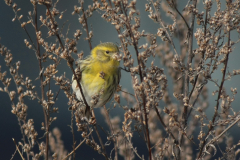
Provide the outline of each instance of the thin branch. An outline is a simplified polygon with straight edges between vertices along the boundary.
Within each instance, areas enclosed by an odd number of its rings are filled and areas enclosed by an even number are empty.
[[[74,154],[77,149],[86,141],[87,137],[89,137],[89,136],[92,132],[91,130],[90,132],[78,146],[64,158],[61,160],[66,160],[70,155]]]
[[[122,1],[123,11],[126,17],[126,23],[127,21],[126,27],[127,27],[131,37],[132,37],[133,45],[136,53],[138,64],[139,73],[141,82],[143,82],[143,77],[142,70],[141,66],[143,66],[142,62],[139,57],[139,53],[136,41],[132,31],[131,25],[129,20],[128,17],[125,6],[124,7],[124,3],[123,0]],[[148,117],[146,109],[146,99],[145,94],[142,94],[143,107],[145,119],[147,141],[148,147],[149,156],[150,160],[152,160],[151,146],[150,142],[150,138],[148,124]],[[139,105],[140,107],[140,104]]]
[[[47,5],[45,5],[50,16],[50,20],[51,20],[53,27],[54,25],[54,29],[55,31],[54,32],[57,37],[62,49],[63,50],[64,50],[64,46],[61,40],[60,36],[56,30],[57,28],[56,24],[53,22],[55,22],[52,16],[51,12],[49,8],[49,5],[45,4]]]
[[[89,43],[89,47],[91,51],[92,50],[92,46],[91,41],[89,34],[88,29],[87,19],[85,15],[83,4],[84,1],[82,1],[81,3],[80,1],[82,8],[82,9],[84,20],[86,24],[85,29],[86,29],[87,37]],[[94,128],[99,140],[103,150],[103,154],[106,160],[108,160],[108,158],[105,147],[102,141],[102,139],[99,133],[97,128],[96,123],[93,123]],[[94,110],[92,113],[94,114]],[[83,94],[81,91],[82,96]],[[85,98],[83,95],[84,98],[85,100]],[[90,107],[89,108],[90,110]],[[95,118],[95,115],[94,116]],[[95,120],[96,122],[96,119]]]
[[[72,109],[71,114],[71,130],[73,137],[73,147],[72,145],[73,149],[73,160],[75,160],[76,153],[75,152],[76,147],[75,144],[76,144],[75,139],[74,128],[73,128],[74,114]]]
[[[103,151],[103,154],[106,160],[108,160],[108,156],[107,156],[105,147],[103,143],[100,135],[97,128],[96,124],[93,125],[97,135],[100,143],[102,147]]]
[[[86,30],[87,37],[90,49],[91,50],[92,50],[91,37],[90,39],[89,33],[87,20],[84,10],[83,4],[84,0],[81,4],[82,6],[83,17],[86,24],[85,28]]]
[[[129,141],[127,137],[126,138],[126,139],[133,150],[136,155],[137,155],[139,159],[143,160],[145,159],[142,159],[140,155],[138,154],[136,149],[134,148],[132,143]]]
[[[55,97],[53,101],[56,102],[58,96],[61,90],[61,88],[59,88],[59,90],[57,92]],[[52,104],[50,108],[52,108],[53,107],[55,103],[53,104]]]
[[[76,80],[78,86],[83,99],[84,104],[86,105],[86,109],[89,109],[90,111],[90,106],[89,106],[83,93],[82,86],[81,86],[79,81],[77,80],[77,76],[73,68],[73,61],[74,61],[71,57],[70,61],[69,58],[67,62],[68,62],[68,65],[73,73],[74,77],[74,80]]]
[[[193,53],[192,54],[193,50],[193,34],[195,18],[195,16],[192,12],[191,26],[189,32],[188,55],[186,67],[185,76],[184,84],[185,88],[184,89],[184,98],[185,100],[182,115],[182,124],[183,130],[187,124],[187,117],[189,101],[188,97],[189,89],[189,75],[188,77],[189,69],[189,64],[191,64],[192,63]],[[179,144],[181,147],[183,136],[183,134],[181,133],[179,133]],[[196,8],[197,0],[194,0],[193,2],[194,8]],[[180,157],[180,153],[179,151],[179,156],[177,157]]]
[[[30,36],[30,35],[27,30],[25,26],[23,25],[22,27],[26,33],[28,37],[32,44],[32,46],[33,46],[36,51],[37,49],[31,37]],[[22,23],[19,16],[18,17],[17,12],[14,8],[13,10],[14,12],[16,17],[18,20],[21,25]]]
[[[207,27],[208,10],[206,9],[205,19],[204,26],[204,37],[206,37],[206,33],[207,29],[206,27]],[[194,84],[191,91],[189,95],[189,102],[191,98],[191,97],[196,85],[199,75],[199,74],[195,77],[194,82]],[[203,58],[204,60],[204,54],[206,50],[206,49],[205,47],[201,54],[201,60],[199,64],[197,65],[202,68]]]
[[[120,67],[120,69],[121,69],[127,72],[131,72],[132,71],[128,70],[125,68]]]
[[[229,49],[228,52],[225,56],[226,56],[224,63],[224,67],[222,72],[223,74],[221,82],[218,93],[217,102],[216,106],[215,107],[215,111],[214,115],[212,119],[212,123],[211,123],[208,131],[206,135],[206,137],[208,137],[208,136],[210,133],[214,128],[214,123],[216,119],[216,118],[218,115],[218,111],[220,100],[221,95],[222,93],[223,87],[225,80],[224,82],[227,67],[229,56]],[[207,139],[207,138],[205,138],[200,148],[200,151],[197,157],[197,159],[200,159],[202,155],[203,150],[205,146]],[[230,45],[230,30],[228,33],[228,48]]]
[[[115,135],[113,127],[109,117],[109,115],[105,105],[104,104],[104,108],[106,115],[106,119],[109,127],[111,131],[111,133],[113,136],[114,148],[115,152],[115,156],[114,160],[118,160],[118,154],[117,141],[117,137],[114,138]]]
[[[17,120],[18,118],[18,122],[22,136],[22,141],[23,139],[24,144],[26,144],[25,134],[24,133],[21,122],[21,120],[18,116]],[[7,93],[11,102],[12,106],[16,106],[14,102],[14,99],[12,99],[10,93],[8,89],[7,90],[3,91]],[[16,87],[16,89],[18,89],[18,85],[19,86],[16,81],[16,79],[14,75],[14,73],[13,75],[10,71],[10,73],[15,83]],[[29,154],[30,153],[26,152],[27,158],[29,160]],[[8,87],[6,84],[2,83],[7,89]],[[8,66],[10,70],[11,67],[12,66]],[[25,120],[24,123],[26,123]]]
[[[11,139],[14,141],[16,148],[20,155],[21,156],[22,160],[26,160],[25,159],[22,154],[18,147],[18,146],[14,138]]]
[[[89,106],[83,93],[82,86],[81,87],[79,80],[78,82],[76,74],[73,68],[73,65],[74,59],[68,55],[67,59],[68,65],[73,73],[74,77],[74,80],[76,80],[78,86],[83,99],[83,101],[86,106],[86,108],[90,110],[90,106]],[[53,18],[49,9],[49,7],[47,4],[46,6],[49,13],[50,17],[51,20],[53,25],[54,25],[55,30],[55,34],[57,37],[60,44],[62,48],[63,51],[65,49],[63,44],[59,35],[56,31],[56,26],[54,22],[55,22]]]
[[[96,120],[94,111],[92,109],[92,115],[94,118],[94,119],[91,123],[94,127],[94,129],[98,137],[100,143],[103,151],[102,155],[104,156],[106,160],[108,160],[108,158],[105,147],[102,141],[102,139],[97,128],[96,124]],[[93,140],[93,137],[92,138]]]
[[[168,38],[169,39],[172,46],[176,55],[178,55],[177,50],[176,52],[176,48],[173,42],[172,38],[169,33],[164,24],[161,18],[160,13],[156,8],[155,5],[153,5],[155,12],[157,16],[157,21],[158,19],[159,23],[162,27],[166,33]],[[154,4],[153,1],[154,0],[152,0],[152,4]]]
[[[177,8],[176,4],[173,3],[176,3],[172,0],[173,6],[173,7],[181,17],[184,21],[189,31],[190,29],[190,28],[187,22],[186,21],[186,20],[183,16],[179,11]]]
[[[119,37],[120,43],[121,41],[121,46],[123,50],[124,55],[125,55],[126,57],[127,53],[123,39],[120,37]],[[136,94],[136,92],[134,96],[138,104],[140,105],[140,103]],[[142,126],[144,126],[143,122],[143,118],[142,114],[140,115],[141,121]],[[145,139],[146,139],[146,135],[145,130],[143,130],[144,138]],[[121,33],[120,30],[117,30],[116,28],[116,30],[119,36]],[[108,0],[111,7],[112,9],[112,5],[111,0]],[[120,4],[120,6],[121,10],[119,11],[123,14],[122,8]],[[126,69],[120,68],[128,72],[129,72],[131,71]],[[141,107],[139,110],[141,111]],[[113,10],[112,13],[114,14]],[[146,143],[146,140],[145,141]]]
[[[130,95],[134,97],[136,97],[134,95],[130,93],[123,90],[120,90],[120,91]]]
[[[238,116],[236,120],[223,131],[216,137],[214,138],[205,145],[206,147],[205,148],[209,146],[209,144],[211,144],[215,142],[225,133],[231,128],[240,120],[240,116]]]
[[[39,66],[39,71],[41,72],[42,70],[42,62],[40,52],[40,45],[38,39],[38,34],[37,36],[38,31],[37,20],[38,22],[37,15],[37,4],[35,4],[34,7],[35,23],[34,25],[35,29],[36,38],[37,44],[36,56],[38,60]],[[49,143],[49,111],[47,111],[43,106],[44,117],[45,121],[46,135],[46,145],[45,156],[46,160],[48,160]],[[41,98],[42,104],[45,99],[44,93],[43,74],[41,73],[40,76],[41,90],[42,100]]]
[[[173,138],[175,146],[176,145],[178,145],[178,141],[174,136],[172,132],[170,132],[163,120],[156,106],[155,105],[155,110],[159,119],[159,120],[167,133]]]
[[[9,160],[13,160],[13,159],[16,154],[18,150],[16,149],[12,155],[11,159]]]
[[[189,113],[188,111],[187,119],[188,119],[192,111],[193,107],[194,107],[196,102],[197,102],[199,96],[203,88],[207,83],[207,80],[205,80],[203,84],[202,83],[198,90],[198,93],[192,105],[191,106]]]

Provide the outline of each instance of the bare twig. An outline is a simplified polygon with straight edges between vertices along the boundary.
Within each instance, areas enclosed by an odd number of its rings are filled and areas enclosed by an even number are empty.
[[[114,160],[118,160],[118,154],[117,141],[117,137],[114,137],[115,135],[113,127],[111,122],[110,119],[108,112],[105,105],[104,106],[105,113],[106,115],[106,119],[109,127],[111,131],[111,133],[113,136],[114,148],[115,152],[115,156]]]
[[[70,155],[74,154],[77,149],[86,141],[87,137],[89,137],[89,136],[92,132],[91,130],[90,133],[85,137],[83,141],[81,141],[81,143],[71,152],[64,158],[61,160],[66,160]]]
[[[163,22],[161,18],[160,12],[156,9],[155,5],[153,5],[155,11],[157,16],[157,19],[159,23],[162,27],[166,33],[171,44],[176,55],[178,55],[177,50],[176,52],[176,48],[173,41],[171,36],[170,35]],[[153,0],[151,0],[152,2],[153,4]]]
[[[40,44],[39,44],[37,35],[38,31],[37,20],[38,22],[37,11],[37,4],[35,4],[34,7],[35,23],[34,28],[35,26],[35,30],[37,45],[36,56],[38,60],[39,66],[39,71],[42,71],[42,62],[40,52]],[[46,160],[48,160],[49,143],[49,110],[43,107],[44,117],[45,121],[46,135],[46,145],[45,156]],[[45,101],[44,92],[43,75],[41,72],[40,76],[41,90],[42,99],[41,97],[41,102],[43,103],[44,99]]]
[[[159,120],[167,133],[173,138],[175,146],[176,145],[178,145],[178,141],[174,136],[172,133],[173,132],[170,132],[163,120],[156,106],[155,105],[155,110],[159,119]]]
[[[9,160],[13,160],[13,159],[16,154],[18,150],[16,149],[12,155],[11,159]]]
[[[22,27],[26,33],[28,37],[31,42],[31,43],[35,50],[37,50],[37,49],[29,33],[24,25]],[[18,17],[17,12],[14,8],[13,10],[14,12],[16,17],[18,20],[21,25],[22,23],[19,16]]]
[[[87,38],[89,45],[90,50],[92,50],[92,48],[91,39],[89,35],[88,24],[86,16],[84,10],[83,3],[84,1],[81,2],[81,3],[83,15],[84,20],[86,24],[85,28],[86,30]]]
[[[84,20],[86,24],[85,29],[86,29],[87,37],[89,45],[90,50],[92,50],[92,46],[90,37],[88,29],[88,25],[86,16],[85,14],[83,5],[84,1],[81,1],[80,3],[82,7],[82,9]],[[108,158],[105,147],[102,141],[102,139],[99,133],[97,128],[96,123],[93,124],[94,128],[94,129],[97,135],[103,150],[103,155],[104,155],[106,160],[108,160]],[[93,113],[94,115],[94,111],[93,109]],[[82,92],[81,94],[83,95]],[[95,118],[95,115],[94,116]]]
[[[214,123],[218,115],[218,111],[220,100],[221,95],[222,93],[223,87],[225,80],[224,82],[227,66],[229,57],[229,53],[228,53],[225,58],[223,71],[222,72],[223,74],[221,82],[218,93],[217,102],[216,106],[215,107],[215,112],[212,119],[212,123],[211,123],[208,131],[206,135],[206,137],[209,137],[208,136],[212,130],[213,128],[214,130]],[[197,158],[200,159],[202,155],[203,151],[204,148],[206,144],[207,138],[206,138],[205,138],[200,148],[199,154],[198,154]],[[228,33],[228,48],[230,45],[230,30]],[[229,52],[229,50],[227,51]]]
[[[124,55],[127,55],[127,48],[126,50],[125,45],[123,39],[124,38],[119,37],[121,44],[121,46],[123,50]],[[135,92],[134,96],[138,104],[140,105],[140,103],[136,94]],[[144,126],[143,122],[143,118],[142,114],[140,115],[142,126]],[[145,132],[147,131],[143,130],[144,137],[145,139],[145,143],[146,141],[146,133]],[[117,30],[116,28],[116,30],[119,36],[121,34],[120,31],[121,30]],[[123,15],[123,10],[121,6],[120,4],[121,11],[120,9],[120,11]],[[110,0],[108,0],[111,7],[112,9],[112,4]],[[129,72],[131,71],[126,69],[120,68],[128,72]],[[141,107],[139,110],[141,111]],[[114,13],[113,10],[112,13]],[[133,80],[133,77],[132,78]]]
[[[73,149],[73,160],[75,160],[76,153],[75,152],[75,147],[76,149],[75,143],[76,145],[75,139],[74,128],[73,128],[74,114],[72,109],[71,114],[71,130],[73,138],[73,147],[72,145]],[[91,133],[91,132],[90,131],[90,133]]]
[[[57,27],[53,18],[51,12],[49,8],[49,5],[46,4],[46,6],[49,16],[50,14],[50,19],[52,23],[53,27],[54,25],[54,29],[55,31],[54,32],[57,37],[58,40],[62,48],[62,50],[64,50],[64,46],[61,40],[60,36],[56,30]]]
[[[129,141],[127,137],[126,138],[129,144],[133,150],[135,154],[136,154],[139,159],[144,160],[137,152],[137,151],[133,146],[131,142]]]
[[[134,95],[130,93],[123,90],[120,91],[123,92],[132,96],[135,97]]]
[[[25,159],[22,154],[18,147],[18,146],[14,138],[11,139],[14,141],[16,148],[20,155],[21,156],[22,160],[26,160]]]
[[[231,128],[240,120],[240,116],[238,116],[236,120],[231,124],[223,131],[216,137],[214,138],[205,145],[205,149],[206,148],[210,145],[208,144],[211,144],[215,142],[225,133]]]
[[[190,28],[186,20],[183,16],[179,11],[177,8],[177,7],[174,1],[172,0],[173,6],[173,7],[176,11],[181,17],[185,23],[188,29],[189,31],[190,29]]]
[[[204,25],[204,37],[206,37],[207,27],[206,29],[207,25],[208,11],[206,8],[205,20]],[[196,85],[198,80],[199,74],[195,77],[194,82],[194,84],[191,91],[189,95],[189,102],[191,98],[191,97]],[[202,64],[204,59],[204,54],[206,50],[205,51],[205,47],[201,54],[201,59],[202,59],[199,64],[198,66],[202,68]]]
[[[182,115],[182,126],[184,129],[187,123],[187,117],[189,101],[188,95],[189,89],[189,74],[188,76],[189,70],[189,64],[193,63],[192,62],[193,55],[192,51],[193,53],[192,47],[193,49],[193,34],[195,18],[195,16],[192,12],[191,26],[189,32],[189,36],[188,51],[188,55],[185,74],[184,87],[185,85],[184,92],[184,99],[185,99]],[[181,147],[183,136],[183,134],[181,133],[179,133],[179,144]],[[196,9],[197,0],[193,0],[194,9],[195,7]],[[180,151],[178,154],[180,158]]]
[[[58,90],[54,99],[54,102],[56,102],[58,96],[61,90],[59,87],[59,90]],[[51,105],[51,109],[53,107],[55,103]]]
[[[100,135],[97,128],[96,124],[92,125],[94,126],[94,129],[98,137],[98,138],[103,150],[103,154],[106,160],[108,160],[108,156],[107,156],[105,147],[103,143]]]
[[[77,80],[77,76],[73,68],[73,65],[74,59],[68,55],[67,59],[68,65],[73,73],[74,80],[78,81],[77,82],[77,84],[78,86],[83,99],[83,101],[86,106],[86,108],[90,110],[90,106],[89,106],[83,93],[82,86],[81,86],[79,81]],[[48,5],[46,5],[48,12],[50,16],[50,18],[52,22],[52,25],[53,23],[56,31],[56,26],[54,22],[55,22],[53,18]],[[57,33],[55,33],[62,48],[63,51],[65,49],[60,37],[61,36]]]
[[[143,82],[143,77],[142,70],[141,66],[143,66],[142,62],[139,57],[139,53],[136,41],[132,31],[131,25],[129,20],[128,17],[125,6],[124,7],[124,3],[123,0],[122,1],[123,11],[126,17],[126,21],[127,23],[126,27],[127,27],[133,42],[133,45],[136,53],[138,64],[139,73],[141,82]],[[146,110],[146,98],[144,94],[142,94],[143,107],[145,119],[146,131],[147,143],[148,147],[148,151],[150,160],[152,160],[152,156],[151,149],[150,140],[148,124],[148,116]],[[140,104],[139,105],[140,107]]]

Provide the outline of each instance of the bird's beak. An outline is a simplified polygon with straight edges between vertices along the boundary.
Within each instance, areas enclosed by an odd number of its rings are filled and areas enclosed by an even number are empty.
[[[121,61],[122,57],[121,53],[120,55],[119,52],[115,52],[117,53],[114,53],[112,57],[114,59],[112,60]]]

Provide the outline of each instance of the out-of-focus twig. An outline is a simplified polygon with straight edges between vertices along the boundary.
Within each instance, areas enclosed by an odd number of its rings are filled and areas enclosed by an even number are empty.
[[[16,148],[22,159],[22,160],[26,160],[25,159],[22,154],[18,147],[18,146],[14,138],[11,139],[14,141]]]
[[[223,74],[221,82],[218,93],[217,102],[216,106],[215,107],[215,111],[212,119],[212,123],[211,123],[208,131],[206,135],[206,137],[209,137],[208,136],[214,127],[214,123],[218,115],[218,111],[220,100],[221,95],[222,93],[223,87],[225,80],[225,78],[227,67],[229,57],[229,53],[227,54],[226,53],[226,57],[224,63],[224,67],[222,72]],[[199,155],[198,153],[197,159],[200,159],[202,155],[203,151],[204,148],[206,144],[207,138],[206,138],[205,138],[200,148]],[[230,31],[228,31],[228,48],[230,45]],[[229,49],[228,51],[229,52]]]
[[[173,7],[176,11],[181,17],[185,23],[188,29],[189,31],[190,29],[190,28],[186,20],[183,16],[179,11],[177,8],[177,7],[174,1],[172,0],[173,6]]]
[[[75,152],[76,147],[75,144],[76,146],[75,137],[73,125],[74,117],[73,109],[71,112],[71,130],[73,137],[73,160],[75,160],[76,153]],[[91,132],[90,131],[90,133],[91,133]]]
[[[37,45],[36,56],[38,60],[39,66],[39,71],[41,72],[42,70],[42,61],[40,53],[40,45],[38,39],[38,34],[37,36],[38,31],[38,27],[37,20],[38,22],[37,11],[37,3],[34,4],[35,25],[34,23],[36,37]],[[49,144],[49,107],[48,109],[43,107],[44,118],[45,120],[46,137],[46,145],[45,156],[46,160],[48,160]],[[43,74],[41,73],[40,75],[41,91],[42,98],[41,99],[42,103],[43,103],[45,99],[44,87],[43,80],[44,82],[43,78]]]
[[[191,25],[188,35],[189,33],[188,51],[188,55],[186,67],[185,74],[184,87],[184,100],[183,98],[184,103],[182,115],[182,124],[183,130],[186,126],[187,122],[188,109],[189,103],[188,93],[189,95],[189,74],[188,76],[189,70],[189,64],[193,63],[192,62],[193,54],[193,34],[194,28],[195,16],[193,12],[192,14]],[[179,144],[181,147],[183,136],[183,134],[181,133],[179,133]],[[193,0],[193,4],[194,8],[196,8],[197,0]],[[180,156],[180,152],[178,152],[179,158]]]
[[[91,130],[90,133],[85,137],[83,141],[81,141],[81,143],[71,152],[64,158],[61,160],[66,160],[70,155],[74,154],[77,149],[86,141],[87,137],[89,137],[92,132]]]
[[[107,122],[109,127],[111,131],[111,134],[114,136],[115,136],[115,134],[111,121],[107,110],[105,105],[103,106],[105,111],[106,117]],[[115,156],[114,160],[118,160],[118,153],[117,142],[117,138],[118,137],[113,137],[114,147],[115,152]]]
[[[141,82],[143,82],[143,77],[142,70],[141,66],[143,66],[142,62],[139,57],[139,53],[136,41],[132,31],[131,24],[128,18],[127,11],[126,13],[126,8],[125,8],[123,0],[122,1],[122,5],[123,9],[122,7],[124,13],[126,17],[126,23],[127,21],[126,27],[127,27],[133,42],[133,45],[136,53],[138,65],[139,73]],[[144,112],[146,129],[146,133],[148,149],[149,156],[150,160],[152,160],[151,146],[150,141],[149,131],[148,124],[148,117],[146,109],[146,98],[144,94],[142,94],[143,108]]]
[[[160,13],[156,8],[155,5],[153,5],[154,9],[156,13],[157,17],[157,19],[159,22],[159,23],[162,27],[166,33],[171,44],[176,55],[178,55],[178,53],[175,46],[171,36],[170,35],[167,29],[166,30],[166,25],[165,27],[164,23],[161,18]],[[153,4],[154,4],[153,1],[153,0],[152,1]]]

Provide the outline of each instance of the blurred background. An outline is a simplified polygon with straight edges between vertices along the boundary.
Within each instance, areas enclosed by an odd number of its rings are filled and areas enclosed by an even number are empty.
[[[28,38],[25,32],[21,27],[18,21],[11,22],[15,15],[11,7],[7,6],[3,0],[0,3],[0,43],[9,49],[13,55],[13,62],[21,61],[20,69],[19,73],[33,80],[33,83],[40,94],[40,83],[39,79],[37,80],[39,73],[38,62],[34,52],[26,47],[24,40]],[[0,155],[1,159],[10,159],[15,150],[15,145],[12,140],[14,137],[16,141],[20,141],[22,137],[16,116],[11,113],[11,104],[8,96],[5,92],[0,92],[0,124],[1,128],[0,135]],[[79,6],[78,1],[68,1],[60,0],[57,6],[60,12],[65,11],[62,20],[57,19],[60,29],[62,26],[64,35],[69,27],[68,37],[72,37],[76,30],[79,29],[83,32],[83,34],[77,44],[78,52],[84,51],[84,57],[90,53],[88,42],[85,40],[86,34],[82,27],[78,21],[78,15],[71,15],[74,5]],[[65,148],[68,152],[72,152],[72,137],[71,130],[69,126],[71,123],[71,112],[68,111],[68,100],[63,92],[60,92],[57,102],[54,106],[59,108],[59,113],[55,113],[50,116],[57,117],[57,120],[52,123],[50,131],[55,127],[59,128]],[[116,30],[111,24],[102,19],[100,14],[95,11],[92,17],[88,18],[89,29],[93,31],[92,45],[95,46],[101,42],[112,42],[120,44]],[[43,110],[36,100],[25,99],[25,102],[28,106],[28,114],[27,119],[34,119],[34,124],[40,138],[44,135],[44,131],[40,130],[41,124],[44,120]],[[141,26],[139,30],[144,30],[149,33],[156,33],[160,26],[152,21],[145,10],[145,4],[148,1],[137,1],[137,8],[140,12]],[[77,150],[76,159],[103,159],[103,155],[100,155],[91,148],[86,145],[83,145]],[[228,66],[228,71],[232,71],[234,69],[240,69],[240,53],[239,55],[240,46],[236,45],[234,52],[230,56],[230,60]],[[33,11],[32,4],[28,1],[16,1],[17,5],[22,10],[18,13],[23,15],[22,21],[27,21],[28,11]],[[125,87],[131,93],[133,93],[130,74],[122,70],[122,78],[120,84],[124,90]],[[60,65],[58,68],[58,75],[66,74],[66,75],[70,80],[72,73],[66,62],[62,60]],[[236,76],[231,79],[231,81],[227,81],[224,85],[228,93],[230,92],[230,88],[239,88],[240,77]],[[145,155],[144,157],[147,157],[147,148],[143,141],[136,141],[136,139],[132,139],[139,153]],[[100,109],[95,109],[96,117],[98,124],[108,131],[109,129],[100,113]],[[216,98],[216,96],[210,96],[209,100],[208,117],[212,117]],[[111,117],[119,116],[122,120],[124,112],[122,108],[116,108],[109,113]],[[229,131],[231,135],[234,135],[234,140],[235,142],[239,141],[239,137],[240,129],[236,126]],[[233,104],[235,111],[239,111],[240,97],[238,93]],[[209,91],[209,95],[218,88],[211,82],[208,82],[207,86]],[[2,56],[0,57],[1,72],[8,71]],[[38,15],[43,15],[45,18],[45,6],[39,6],[38,11]],[[178,5],[179,10],[182,11],[188,1],[181,1]],[[79,132],[75,132],[75,137],[78,145],[82,138]],[[173,81],[169,80],[168,85],[169,95],[172,95],[172,87]],[[25,26],[30,33],[31,34],[35,35],[33,27],[30,25]],[[163,68],[160,60],[157,56],[154,60],[157,65]],[[89,4],[93,4],[91,0],[86,0],[83,7],[87,8]],[[214,79],[219,79],[222,75],[220,71],[214,75]],[[164,20],[172,24],[172,20],[168,17],[163,15]],[[143,44],[147,42],[147,40],[143,38],[139,42],[139,44]],[[58,90],[58,86],[52,85],[55,94]],[[239,38],[237,34],[230,35],[235,40]],[[129,49],[133,56],[136,54],[131,46]],[[198,9],[203,10],[202,2],[198,4]],[[109,153],[113,146],[113,145],[111,145],[106,147]],[[18,152],[13,159],[20,159]],[[48,41],[55,41],[55,37],[50,37]],[[180,50],[176,40],[175,44],[178,51]],[[113,105],[113,101],[110,101],[106,106]],[[15,89],[15,85],[11,85],[9,89]],[[48,66],[50,62],[44,63],[44,67]],[[121,104],[123,105],[127,103],[121,99]],[[213,6],[212,13],[216,10],[216,6]],[[161,108],[164,108],[165,104],[161,102]],[[43,31],[47,32],[47,28],[43,27]],[[157,43],[161,43],[161,39],[157,39]],[[0,87],[4,87],[3,86],[0,82]],[[106,134],[103,132],[99,129],[102,134]],[[196,48],[196,42],[193,48]],[[102,140],[105,142],[108,140],[104,139]],[[7,77],[10,77],[9,72]],[[217,156],[222,153],[217,153]]]

